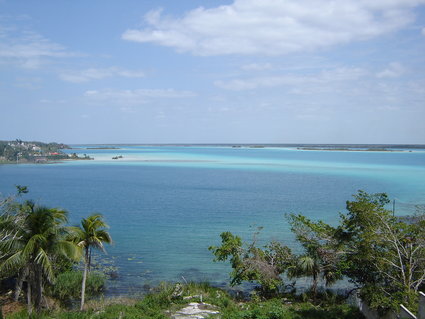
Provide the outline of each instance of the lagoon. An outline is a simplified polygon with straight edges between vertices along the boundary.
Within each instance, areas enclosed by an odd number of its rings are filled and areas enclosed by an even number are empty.
[[[264,227],[260,236],[261,240],[277,239],[297,249],[284,217],[284,213],[302,213],[312,218],[336,224],[339,212],[344,212],[345,202],[360,189],[370,192],[386,192],[395,202],[395,212],[400,216],[415,212],[415,205],[425,205],[425,150],[390,152],[303,150],[295,148],[271,147],[261,148],[217,146],[175,146],[107,145],[102,149],[87,149],[94,146],[76,145],[69,153],[85,154],[94,157],[94,161],[72,161],[50,164],[0,165],[0,192],[4,195],[14,193],[14,185],[27,185],[31,192],[26,196],[43,204],[68,210],[71,223],[75,224],[92,212],[98,212],[104,215],[115,243],[107,249],[106,263],[117,268],[118,279],[109,282],[109,294],[138,292],[142,286],[156,284],[160,281],[207,280],[223,286],[227,283],[229,266],[213,262],[208,246],[219,243],[219,234],[224,231],[230,231],[248,240],[260,225]]]

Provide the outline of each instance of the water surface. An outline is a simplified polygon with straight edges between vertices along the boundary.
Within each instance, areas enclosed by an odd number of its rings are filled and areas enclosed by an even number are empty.
[[[153,284],[164,280],[208,280],[218,284],[227,283],[229,266],[213,262],[208,246],[219,243],[219,234],[223,231],[231,231],[249,240],[258,225],[264,227],[261,236],[263,240],[277,239],[293,248],[294,242],[284,217],[285,213],[302,213],[313,219],[321,219],[331,223],[337,223],[338,213],[344,211],[345,201],[360,189],[370,192],[386,192],[396,200],[396,214],[413,213],[415,204],[425,204],[425,152],[374,152],[304,151],[287,148],[178,147],[168,146],[125,146],[120,149],[87,149],[82,145],[67,152],[90,155],[96,159],[92,161],[74,161],[52,164],[0,165],[0,191],[4,194],[12,193],[16,184],[29,186],[28,196],[44,204],[68,209],[72,223],[77,223],[82,218],[93,212],[101,212],[109,225],[115,244],[108,248],[107,261],[118,268],[119,279],[111,283],[110,293],[136,291],[145,284]],[[120,155],[124,157],[115,161],[111,158]]]

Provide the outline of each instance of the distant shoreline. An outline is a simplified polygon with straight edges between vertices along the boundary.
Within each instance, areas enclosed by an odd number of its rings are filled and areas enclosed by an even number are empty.
[[[86,147],[88,148],[84,148],[90,150],[94,150],[98,149],[101,150],[116,149],[122,149],[118,147]]]
[[[81,145],[83,149],[121,149],[127,146],[162,147],[219,147],[242,148],[296,148],[305,148],[317,150],[360,150],[381,151],[420,149],[425,150],[425,144],[322,144],[290,143],[286,144],[278,143],[202,143],[159,143],[155,144],[145,143],[147,144],[139,143],[113,143],[109,144],[70,144],[71,148],[77,148]]]
[[[381,149],[377,148],[375,149],[371,148],[365,149],[356,149],[350,148],[352,149],[346,148],[316,148],[300,147],[296,149],[298,150],[317,151],[340,151],[359,152],[412,152],[412,150],[402,149]]]
[[[2,160],[0,161],[0,165],[10,165],[29,164],[41,165],[52,164],[56,164],[69,161],[79,161],[94,160],[94,158],[89,157],[87,158],[71,158],[55,159],[51,159],[43,161],[37,162],[38,161],[19,160],[18,162],[14,161],[8,161]]]

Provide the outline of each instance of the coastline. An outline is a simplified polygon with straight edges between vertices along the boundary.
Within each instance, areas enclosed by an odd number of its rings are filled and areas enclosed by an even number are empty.
[[[298,147],[297,150],[308,151],[326,151],[345,152],[394,152],[414,152],[411,150],[403,150],[399,149],[395,150],[389,149],[368,149],[340,148],[310,148],[306,147],[304,148]]]
[[[95,160],[95,159],[91,157],[89,158],[71,158],[57,159],[42,161],[36,162],[38,161],[25,161],[21,160],[17,162],[15,161],[0,161],[0,165],[14,165],[33,164],[40,165],[51,164],[55,164],[63,162],[73,161],[90,160]]]

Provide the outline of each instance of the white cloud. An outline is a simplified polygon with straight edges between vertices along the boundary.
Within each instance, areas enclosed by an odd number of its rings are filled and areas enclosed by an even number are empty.
[[[146,103],[147,100],[152,99],[156,99],[167,98],[171,99],[178,98],[189,98],[197,96],[194,92],[190,91],[182,91],[171,89],[145,89],[127,90],[105,89],[102,90],[89,90],[84,93],[85,97],[92,101],[99,102],[105,102],[117,104],[123,104],[127,105],[132,104],[141,104]]]
[[[272,65],[269,63],[250,63],[252,64],[248,64],[241,66],[241,70],[242,69],[246,71],[259,71],[268,70],[272,69]]]
[[[405,68],[400,64],[396,62],[393,62],[389,64],[388,68],[385,69],[377,73],[376,76],[379,78],[396,78],[401,76],[405,72]]]
[[[52,41],[33,31],[23,31],[12,28],[3,27],[0,31],[1,42],[0,43],[0,62],[5,63],[10,63],[19,65],[20,67],[34,69],[38,68],[48,60],[52,58],[61,58],[75,56],[78,54],[69,52],[65,47]]]
[[[414,20],[413,8],[425,3],[425,0],[342,0],[338,1],[320,0],[236,0],[231,4],[209,9],[201,7],[188,12],[181,18],[163,17],[161,10],[150,11],[145,17],[146,29],[129,29],[123,33],[122,39],[144,43],[149,42],[174,48],[179,52],[188,52],[197,55],[253,54],[278,55],[294,52],[308,51],[339,44],[372,38],[402,28]]]
[[[425,28],[422,28],[421,32],[423,36],[424,35],[425,37]]]
[[[307,84],[325,84],[333,82],[340,82],[357,80],[369,73],[365,70],[360,68],[335,68],[337,69],[325,70],[318,74],[310,75],[301,75],[295,74],[271,76],[257,77],[246,79],[235,79],[227,81],[216,81],[215,85],[223,89],[239,91],[242,90],[251,90],[261,88],[269,88],[285,86],[301,86]]]
[[[85,70],[64,72],[59,75],[62,80],[69,82],[78,83],[87,82],[92,80],[96,80],[113,77],[141,78],[145,76],[142,71],[137,71],[125,70],[120,68],[114,67],[99,69],[94,68],[90,68]]]
[[[42,99],[41,98],[40,103],[47,104],[63,104],[67,103],[67,100],[63,99],[55,99],[57,100],[51,99]]]

